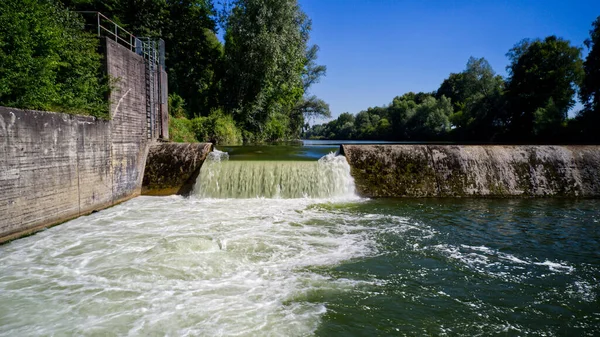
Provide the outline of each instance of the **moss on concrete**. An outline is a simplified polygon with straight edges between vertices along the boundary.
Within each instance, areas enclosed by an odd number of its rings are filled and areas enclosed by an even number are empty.
[[[592,197],[600,197],[600,146],[515,146],[423,145],[342,145],[342,152],[347,157],[359,194],[369,197]]]
[[[162,196],[167,195],[178,194],[187,195],[192,189],[201,167],[206,157],[212,148],[212,144],[208,143],[159,143],[150,147],[145,169],[142,187],[142,194],[147,195],[158,195]]]

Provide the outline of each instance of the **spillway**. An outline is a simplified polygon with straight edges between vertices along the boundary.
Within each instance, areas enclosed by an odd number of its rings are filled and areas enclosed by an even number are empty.
[[[356,197],[346,158],[329,153],[330,148],[316,150],[298,146],[292,156],[287,149],[240,147],[214,151],[203,165],[192,196],[158,197],[143,196],[0,246],[0,337],[27,336],[385,336],[417,335],[452,336],[494,335],[569,336],[600,335],[598,303],[600,296],[600,200],[460,199],[366,199]]]
[[[354,196],[354,183],[346,158],[332,153],[324,156],[317,161],[281,160],[269,160],[237,161],[229,160],[228,154],[217,150],[210,153],[202,168],[194,190],[194,195],[203,198],[235,198],[239,199],[256,198],[290,199],[303,198],[348,198]]]

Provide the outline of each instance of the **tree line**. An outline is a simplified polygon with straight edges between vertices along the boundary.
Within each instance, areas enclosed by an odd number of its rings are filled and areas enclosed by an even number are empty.
[[[309,94],[309,88],[325,74],[327,68],[316,63],[318,46],[308,44],[311,22],[295,0],[233,0],[220,3],[218,9],[212,0],[3,0],[0,9],[0,69],[9,73],[0,80],[0,104],[35,109],[65,111],[80,105],[106,103],[108,80],[100,76],[101,60],[97,40],[83,30],[84,20],[77,11],[99,11],[138,37],[162,38],[165,42],[167,71],[169,76],[170,107],[174,118],[171,127],[175,140],[227,142],[256,142],[298,138],[308,116],[330,116],[328,104]],[[91,110],[83,106],[80,112],[96,114],[108,106],[99,104]],[[68,96],[74,102],[64,102],[63,93],[69,93],[69,86],[78,89]],[[216,36],[220,28],[223,33],[224,43]],[[35,89],[49,87],[49,93]]]
[[[589,52],[586,58],[582,59],[582,48],[574,46],[568,41],[552,35],[543,39],[525,39],[514,46],[507,54],[510,61],[507,79],[497,75],[485,59],[470,57],[463,72],[450,74],[435,92],[409,93],[396,97],[386,106],[369,108],[356,114],[343,113],[336,119],[328,123],[314,125],[304,132],[303,137],[314,139],[347,139],[370,140],[529,143],[597,143],[600,139],[600,16],[593,22],[589,37],[584,43]],[[583,105],[574,118],[569,118],[568,113],[576,104],[577,96]]]

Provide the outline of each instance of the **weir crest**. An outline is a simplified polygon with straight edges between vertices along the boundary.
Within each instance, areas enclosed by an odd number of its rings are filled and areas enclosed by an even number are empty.
[[[354,180],[350,174],[350,167],[345,157],[334,153],[327,154],[316,161],[278,160],[230,160],[227,153],[216,150],[210,153],[203,165],[195,185],[193,194],[197,197],[222,199],[227,198],[245,199],[252,198],[292,199],[303,198],[355,198]]]

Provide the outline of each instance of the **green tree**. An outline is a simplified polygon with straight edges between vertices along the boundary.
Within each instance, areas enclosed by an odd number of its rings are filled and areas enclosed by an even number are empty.
[[[417,95],[411,92],[408,93],[394,98],[388,109],[389,113],[390,121],[392,125],[393,133],[392,137],[396,140],[405,140],[411,137],[408,127],[409,122],[415,113],[418,104],[414,100]]]
[[[462,72],[457,74],[453,73],[444,81],[436,93],[436,98],[446,97],[451,99],[454,111],[450,118],[451,123],[456,128],[452,131],[459,140],[489,140],[501,131],[505,121],[504,110],[504,81],[501,76],[497,76],[485,58],[477,58],[471,57],[467,63],[466,69]]]
[[[98,11],[135,35],[139,37],[149,37],[158,38],[162,36],[162,30],[164,26],[168,21],[169,15],[167,4],[167,0],[129,0],[125,1],[121,0],[59,0],[68,8],[75,11]],[[96,18],[93,18],[89,23],[94,23]]]
[[[507,69],[509,73],[507,88],[508,107],[510,112],[510,130],[512,139],[532,140],[544,133],[548,135],[560,128],[566,119],[568,110],[575,104],[574,96],[576,87],[582,79],[583,72],[580,48],[571,46],[570,42],[553,36],[549,36],[543,40],[524,40],[511,49],[507,55],[512,62]],[[552,117],[542,117],[538,115],[551,112]],[[542,120],[551,122],[538,125],[535,124]],[[560,118],[555,118],[557,113]]]
[[[361,111],[356,115],[354,124],[356,132],[356,138],[363,139],[368,139],[372,137],[375,131],[375,127],[377,126],[377,122],[373,123],[371,116],[368,111]]]
[[[234,114],[236,121],[246,129],[260,134],[270,117],[281,111],[291,112],[304,93],[302,75],[306,62],[306,45],[310,28],[310,20],[301,10],[296,0],[236,0],[226,23],[223,87],[223,103],[226,110]]]
[[[106,98],[108,91],[106,80],[102,75],[102,56],[97,52],[98,41],[93,35],[83,32],[83,22],[78,14],[68,11],[52,1],[26,0],[5,0],[0,3],[0,75],[0,101],[2,105],[23,108],[88,114],[108,119],[108,106]]]
[[[438,100],[431,96],[423,99],[422,103],[416,105],[413,110],[409,112],[409,118],[406,124],[408,138],[415,140],[430,140],[439,139],[446,135],[450,128],[449,117],[453,111],[450,99],[443,97]]]
[[[295,135],[300,131],[300,127],[307,119],[310,120],[318,118],[330,118],[331,114],[329,106],[326,102],[313,95],[309,95],[309,90],[312,85],[319,82],[320,78],[326,74],[326,66],[317,64],[316,61],[319,48],[317,45],[313,45],[307,49],[305,64],[302,74],[302,78],[304,94],[302,98],[295,105],[290,114],[292,122],[290,127]]]
[[[451,73],[448,78],[444,80],[440,87],[437,91],[435,96],[438,99],[444,96],[451,99],[453,106],[455,114],[464,110],[464,103],[467,99],[464,76],[464,73],[460,73]]]
[[[589,51],[584,64],[585,77],[581,84],[580,97],[585,106],[579,117],[586,140],[600,140],[597,130],[600,123],[600,16],[593,22],[590,34],[590,38],[584,42]]]
[[[223,48],[216,36],[216,23],[213,18],[215,11],[211,1],[205,0],[183,0],[175,1],[167,0],[168,18],[163,25],[162,37],[165,41],[166,57],[166,64],[169,75],[169,90],[178,94],[186,101],[188,112],[190,117],[198,115],[207,116],[219,106],[218,98],[219,92],[219,74],[223,52]]]
[[[329,123],[329,132],[328,139],[341,139],[343,140],[348,139],[353,139],[355,134],[354,124],[355,120],[355,116],[350,113],[346,112],[339,115],[337,119]]]

